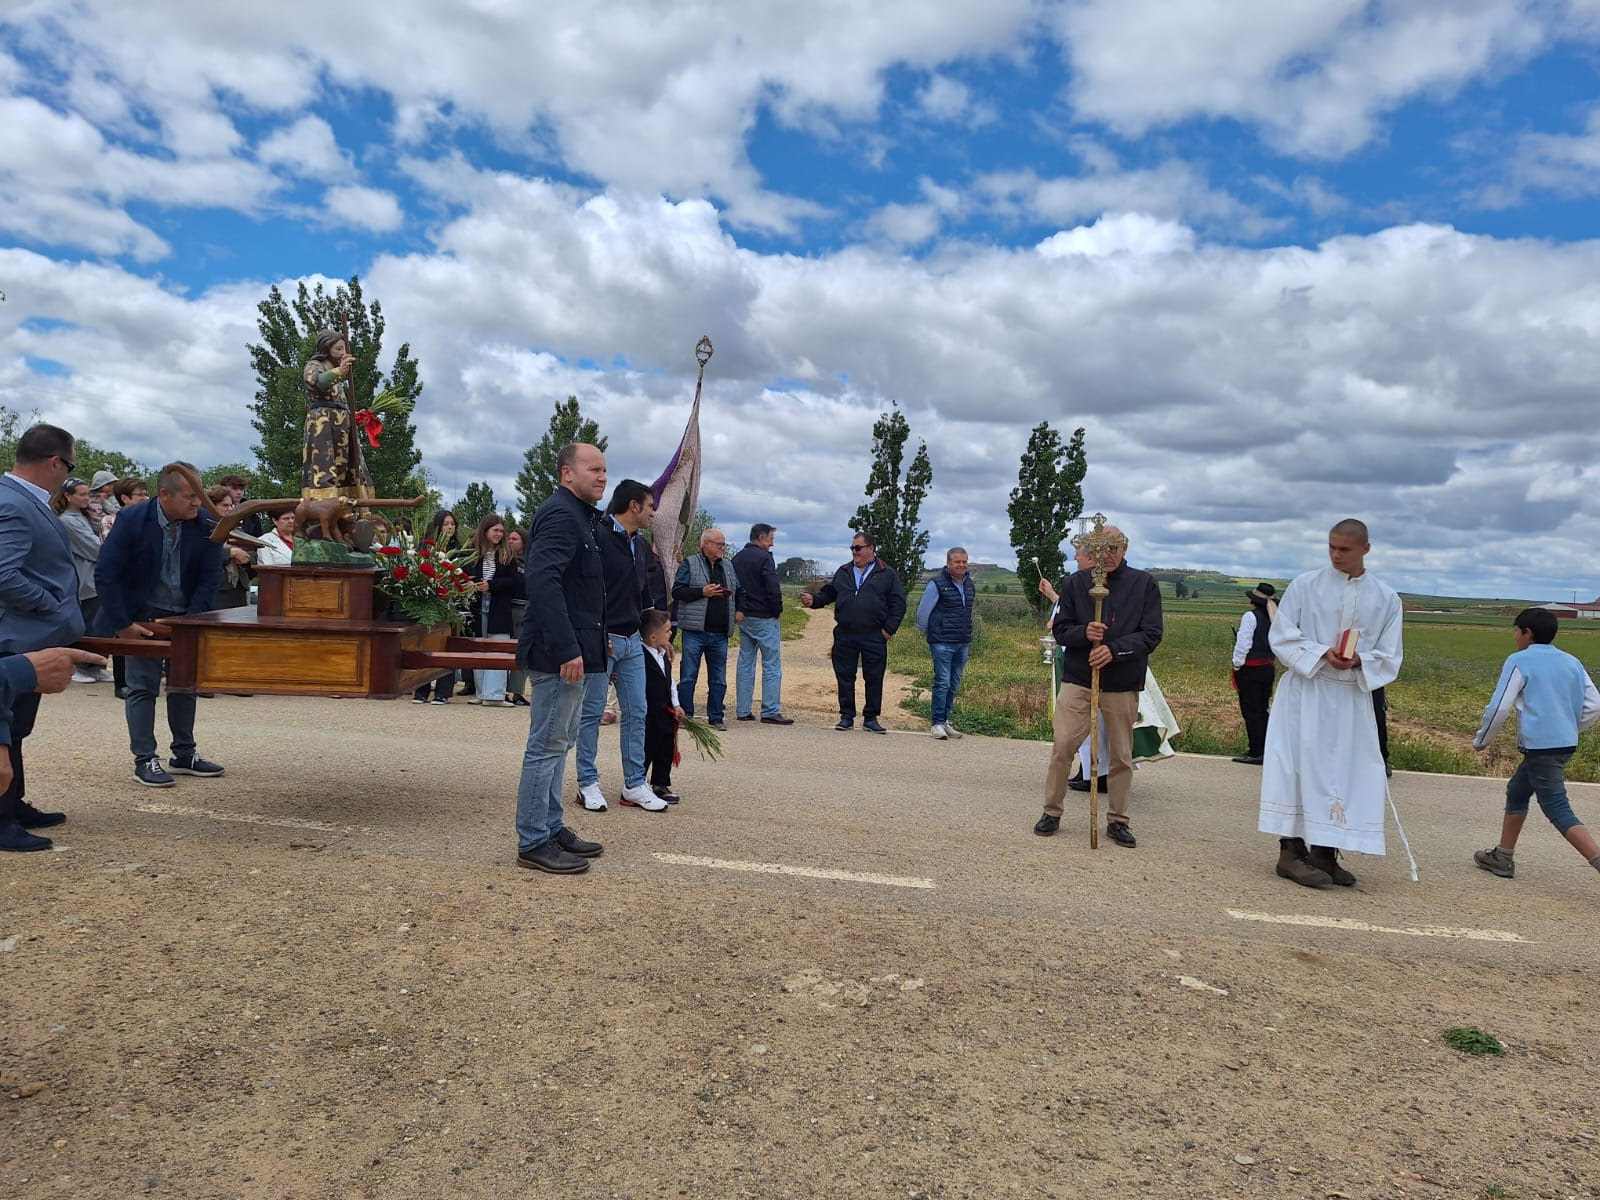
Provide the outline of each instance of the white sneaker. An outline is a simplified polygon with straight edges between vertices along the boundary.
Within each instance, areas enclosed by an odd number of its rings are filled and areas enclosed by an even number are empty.
[[[648,786],[637,786],[629,788],[625,788],[621,794],[621,805],[635,807],[651,812],[662,812],[669,808],[667,802],[663,800]]]
[[[102,681],[95,674],[87,673],[79,669],[75,669],[71,679],[71,683],[88,684],[94,684]]]
[[[114,682],[114,674],[110,671],[102,669],[98,669],[95,673],[96,682],[104,683],[107,682]]]
[[[609,809],[599,782],[580,787],[580,798],[585,809],[592,812],[603,812]]]
[[[944,740],[947,736],[947,732],[945,726],[938,724],[932,724],[930,731],[930,736],[937,740]]]
[[[947,721],[944,726],[944,730],[948,737],[952,739],[961,739],[964,735],[951,724]]]

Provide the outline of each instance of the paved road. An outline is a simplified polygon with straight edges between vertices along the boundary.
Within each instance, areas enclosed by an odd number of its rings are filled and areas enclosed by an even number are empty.
[[[1398,773],[1392,787],[1422,873],[1415,884],[1391,822],[1388,857],[1351,857],[1361,883],[1352,890],[1298,888],[1272,875],[1276,841],[1255,832],[1257,772],[1222,760],[1187,756],[1141,769],[1134,785],[1138,850],[1087,846],[1086,796],[1073,794],[1063,833],[1049,840],[1033,836],[1048,746],[971,736],[948,744],[910,733],[838,733],[820,722],[785,729],[734,724],[724,737],[727,759],[704,764],[691,751],[677,777],[686,802],[662,816],[626,809],[570,817],[574,828],[607,844],[595,874],[694,887],[701,884],[927,913],[1223,937],[1348,951],[1551,968],[1596,966],[1592,941],[1600,882],[1535,814],[1518,854],[1519,878],[1509,883],[1475,869],[1469,856],[1497,832],[1500,781]],[[198,727],[202,752],[228,766],[222,781],[183,779],[170,791],[146,790],[130,781],[120,706],[103,685],[49,700],[31,751],[39,803],[58,799],[73,817],[57,839],[73,853],[114,858],[122,842],[181,835],[187,847],[279,849],[295,844],[392,859],[505,866],[507,880],[534,893],[586,885],[513,870],[513,791],[525,733],[525,710],[484,710],[459,699],[448,707],[312,700],[220,698],[202,703]],[[689,857],[931,881],[931,887],[746,871],[682,862]],[[601,744],[603,783],[613,795],[619,786],[614,729],[606,729]],[[1600,822],[1600,785],[1572,787],[1579,814]],[[1271,923],[1235,913],[1364,923],[1380,929]],[[73,794],[61,796],[62,765],[69,760]],[[1482,931],[1481,937],[1437,935],[1445,931]]]

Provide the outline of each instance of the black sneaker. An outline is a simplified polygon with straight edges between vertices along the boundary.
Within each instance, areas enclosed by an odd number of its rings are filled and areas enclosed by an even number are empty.
[[[66,821],[66,814],[61,812],[44,812],[25,801],[18,803],[13,818],[25,829],[33,829],[50,827],[62,824]]]
[[[169,758],[168,769],[172,775],[185,775],[201,777],[218,777],[224,774],[224,767],[207,760],[197,754],[181,758]]]
[[[869,732],[877,734],[887,734],[886,728],[881,725],[876,718],[869,718],[864,721],[862,726],[863,730]]]
[[[50,838],[27,832],[18,821],[9,818],[0,820],[0,851],[27,852],[49,850],[53,844]]]
[[[175,785],[175,780],[163,767],[158,758],[136,759],[133,777],[136,782],[148,787],[167,788]]]
[[[709,722],[709,727],[714,730],[720,732],[726,732],[728,727],[724,721],[719,720]]]
[[[600,843],[587,841],[581,838],[566,827],[562,827],[555,835],[554,841],[560,848],[570,854],[585,858],[599,857],[604,851]]]
[[[834,728],[840,731],[847,731],[853,728],[854,723],[854,719],[850,717],[841,717],[839,721]]]

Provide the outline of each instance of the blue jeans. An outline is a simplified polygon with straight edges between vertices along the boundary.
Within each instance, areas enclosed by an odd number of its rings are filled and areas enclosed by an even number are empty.
[[[948,721],[955,696],[960,687],[968,659],[970,643],[930,643],[933,671],[933,683],[931,701],[931,724],[942,725]]]
[[[502,670],[476,670],[472,673],[479,702],[504,700],[506,693],[507,672]],[[485,612],[480,615],[479,624],[479,636],[499,640],[511,641],[510,634],[491,634],[487,632],[488,616]]]
[[[646,703],[644,658],[640,634],[610,636],[610,656],[607,672],[585,675],[583,700],[577,742],[578,783],[580,788],[600,782],[596,759],[600,724],[605,708],[609,677],[614,673],[620,712],[620,744],[625,787],[644,786],[646,782],[644,752]]]
[[[530,727],[518,789],[516,822],[519,852],[528,852],[546,843],[563,828],[562,790],[566,757],[576,738],[585,682],[566,684],[557,673],[531,671]]]
[[[1572,751],[1557,752],[1533,750],[1525,751],[1521,762],[1507,783],[1505,812],[1510,813],[1527,813],[1531,797],[1536,795],[1542,811],[1559,832],[1565,833],[1569,829],[1582,824],[1571,808],[1564,782],[1563,766],[1571,757]]]
[[[779,618],[747,617],[740,626],[741,640],[736,669],[736,714],[741,717],[752,714],[756,657],[759,650],[762,663],[762,695],[760,715],[764,717],[781,715],[781,643]]]
[[[726,664],[729,636],[721,633],[691,631],[684,628],[682,632],[683,644],[678,689],[679,703],[686,715],[695,715],[694,695],[700,669],[700,659],[704,658],[708,679],[706,717],[709,723],[723,722],[726,687]]]
[[[124,704],[131,750],[136,760],[158,757],[155,723],[156,700],[161,688],[163,660],[128,656],[126,670],[127,687]],[[166,698],[166,713],[171,736],[172,757],[183,758],[195,753],[194,725],[197,701],[193,693],[174,693],[169,688]],[[155,619],[173,613],[161,613]]]

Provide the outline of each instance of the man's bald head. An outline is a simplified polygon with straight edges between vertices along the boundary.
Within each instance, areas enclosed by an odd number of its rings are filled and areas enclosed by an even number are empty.
[[[1370,543],[1368,528],[1363,521],[1352,518],[1347,518],[1336,523],[1330,531],[1330,536],[1334,536],[1352,538],[1364,545]]]
[[[700,551],[710,562],[716,562],[724,555],[726,547],[726,538],[724,533],[717,529],[708,529],[701,534],[699,542]]]
[[[606,464],[603,452],[596,446],[586,443],[571,443],[562,447],[558,454],[558,462],[561,486],[589,505],[597,505],[604,496],[607,481]]]

